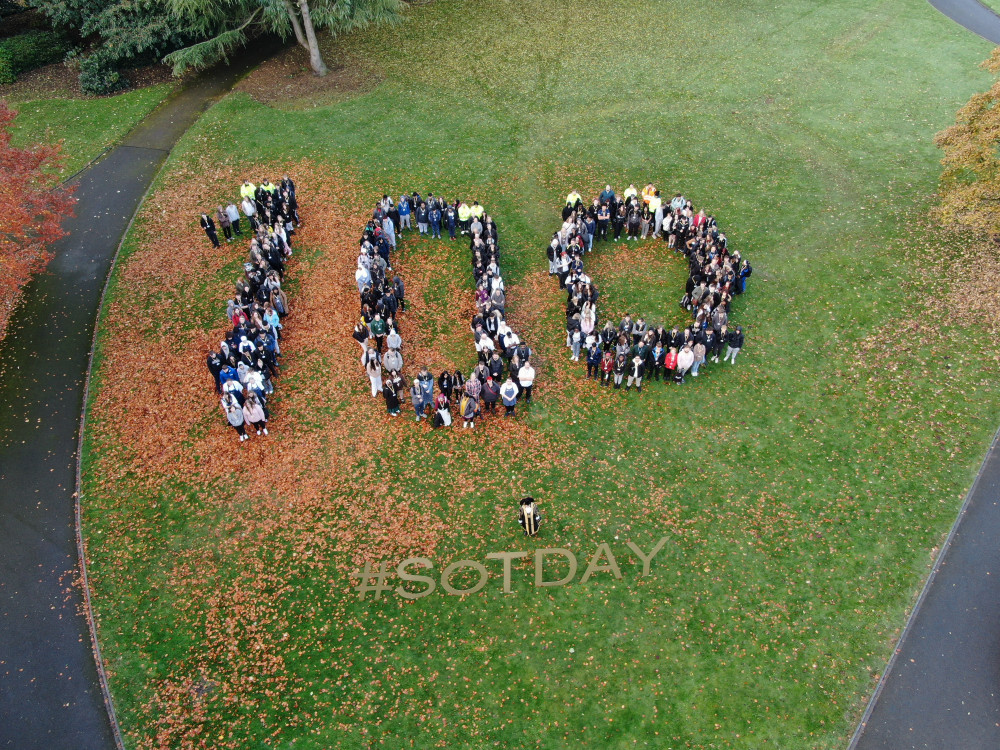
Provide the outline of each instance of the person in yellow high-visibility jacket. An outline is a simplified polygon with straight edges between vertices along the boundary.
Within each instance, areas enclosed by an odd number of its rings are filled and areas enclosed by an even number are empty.
[[[623,192],[623,202],[627,203],[634,197],[638,196],[638,191],[635,187],[634,184],[630,184],[628,188]]]
[[[269,179],[264,179],[259,187],[272,195],[276,192],[277,188],[274,184],[270,183]]]
[[[574,188],[567,196],[566,201],[566,205],[574,209],[578,203],[582,202],[582,197]]]
[[[458,207],[458,216],[461,228],[461,233],[466,236],[469,232],[469,228],[471,217],[471,209],[463,200]]]
[[[643,202],[648,206],[656,190],[652,183],[646,185],[642,192]]]
[[[478,201],[475,201],[470,209],[472,216],[478,219],[481,219],[485,212],[484,207],[479,204]]]
[[[253,201],[256,193],[256,186],[248,180],[245,180],[240,189],[240,193],[241,197],[249,199]]]

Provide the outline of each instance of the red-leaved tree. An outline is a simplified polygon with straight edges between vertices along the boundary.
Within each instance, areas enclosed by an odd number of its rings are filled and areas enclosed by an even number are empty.
[[[7,320],[22,287],[31,276],[44,268],[50,258],[49,245],[66,234],[61,225],[63,219],[72,214],[72,189],[59,186],[59,146],[39,146],[23,149],[11,147],[11,127],[16,114],[0,99],[0,211],[0,338],[6,328]]]

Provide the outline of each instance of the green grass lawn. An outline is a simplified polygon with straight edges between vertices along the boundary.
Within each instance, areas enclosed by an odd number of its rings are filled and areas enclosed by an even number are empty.
[[[330,55],[382,73],[377,89],[312,111],[276,112],[238,93],[212,108],[176,147],[127,246],[109,297],[112,307],[184,318],[183,335],[147,323],[145,346],[161,355],[193,350],[177,377],[208,380],[191,336],[217,330],[236,257],[192,264],[169,291],[122,281],[142,276],[129,258],[164,232],[161,216],[172,195],[201,190],[207,203],[231,194],[246,164],[318,163],[354,186],[334,198],[299,180],[306,211],[355,206],[352,222],[382,193],[418,190],[477,198],[497,217],[513,316],[539,354],[538,399],[515,427],[435,436],[410,424],[356,416],[383,408],[366,400],[363,374],[338,381],[334,354],[299,338],[310,368],[290,366],[277,395],[295,417],[274,423],[273,447],[239,471],[223,470],[235,448],[208,399],[186,434],[175,467],[148,464],[114,415],[118,391],[100,400],[132,323],[105,319],[85,450],[84,524],[111,685],[130,747],[474,747],[843,748],[1000,418],[995,357],[983,334],[962,324],[946,301],[950,280],[927,274],[931,262],[962,250],[925,224],[940,165],[932,137],[988,78],[976,65],[991,49],[923,2],[596,1],[563,3],[442,1],[410,9],[404,25],[339,39]],[[756,269],[732,316],[748,333],[738,365],[710,365],[682,388],[649,387],[641,398],[597,390],[565,359],[562,297],[546,274],[545,248],[570,187],[589,197],[606,183],[651,182],[709,209]],[[621,581],[604,572],[585,584],[535,590],[529,567],[517,567],[511,595],[494,579],[477,595],[358,601],[346,572],[381,555],[386,524],[427,512],[426,540],[395,539],[400,552],[431,548],[437,573],[450,561],[504,551],[567,546],[585,562],[606,541],[623,566]],[[659,269],[609,276],[601,304],[658,321],[676,320],[684,269],[669,255]],[[470,285],[467,258],[409,239],[399,263],[415,275],[426,257]],[[527,543],[514,522],[513,505],[523,490],[538,496],[546,516],[540,537]],[[257,492],[256,473],[297,461],[301,482]],[[625,540],[647,549],[662,535],[670,538],[645,579]],[[382,510],[385,524],[359,525],[344,507],[351,498]],[[305,296],[309,268],[326,269],[322,251],[310,246],[297,272]],[[619,251],[604,246],[591,268],[620,268]],[[229,187],[202,186],[207,165],[228,175]],[[361,223],[345,229],[344,253],[354,252]],[[421,302],[440,306],[441,285],[430,284]],[[294,457],[282,452],[305,435],[311,448]]]
[[[64,159],[63,173],[68,177],[86,165],[108,147],[116,143],[161,102],[173,88],[173,84],[160,84],[105,98],[62,98],[26,100],[11,100],[7,103],[19,113],[14,125],[14,146],[23,147],[38,143],[52,144],[61,142]]]

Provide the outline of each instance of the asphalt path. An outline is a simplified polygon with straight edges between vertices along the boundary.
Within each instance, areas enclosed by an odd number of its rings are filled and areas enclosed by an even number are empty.
[[[81,589],[72,583],[79,570],[75,517],[75,491],[79,429],[96,317],[103,289],[118,246],[148,188],[172,146],[214,100],[223,95],[249,66],[262,58],[257,54],[190,80],[144,120],[126,139],[75,178],[77,203],[74,216],[63,225],[70,233],[54,247],[54,258],[47,269],[27,286],[0,351],[0,747],[21,750],[105,750],[116,747],[116,732],[98,674]]]
[[[994,44],[1000,45],[1000,17],[992,10],[986,7],[977,0],[929,0],[930,4],[944,14],[962,26]]]

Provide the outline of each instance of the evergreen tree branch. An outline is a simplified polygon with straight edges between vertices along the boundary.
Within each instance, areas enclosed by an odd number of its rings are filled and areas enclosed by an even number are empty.
[[[236,49],[245,46],[247,39],[246,28],[257,18],[259,11],[254,11],[240,26],[234,29],[224,31],[209,39],[177,50],[164,57],[164,62],[172,66],[173,74],[180,75],[190,69],[204,68],[221,60],[227,60],[230,53]]]

